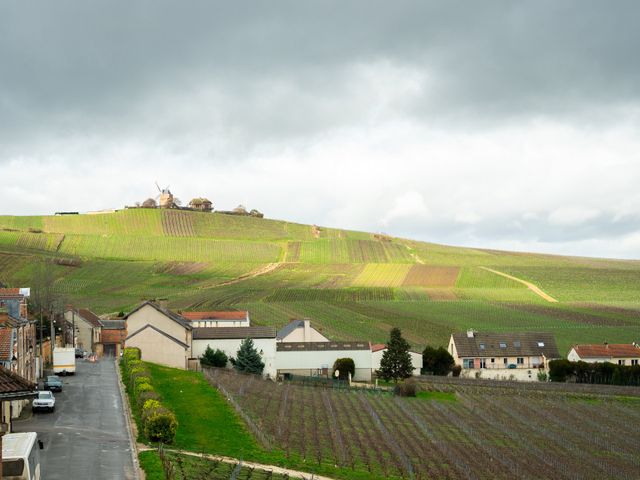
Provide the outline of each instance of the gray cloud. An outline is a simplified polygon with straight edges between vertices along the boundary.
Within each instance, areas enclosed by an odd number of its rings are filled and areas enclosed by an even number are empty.
[[[7,213],[35,213],[66,209],[112,207],[142,199],[155,178],[183,191],[182,196],[208,194],[223,208],[243,202],[264,209],[273,217],[414,236],[429,240],[489,246],[502,242],[533,248],[576,248],[578,253],[626,256],[635,255],[640,199],[632,180],[640,175],[637,132],[640,112],[640,67],[635,50],[640,41],[637,2],[462,2],[267,2],[79,2],[0,3],[0,173],[8,187],[0,196]],[[34,181],[40,181],[39,194],[29,193]],[[111,187],[95,195],[107,181]]]

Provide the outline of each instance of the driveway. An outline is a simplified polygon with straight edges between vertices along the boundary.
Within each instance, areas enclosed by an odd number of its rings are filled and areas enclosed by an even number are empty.
[[[73,376],[63,377],[64,385],[63,391],[54,393],[56,400],[56,408],[54,413],[34,413],[29,419],[13,421],[13,428],[15,432],[35,431],[44,443],[44,448],[41,452],[41,461],[44,480],[62,479],[66,480],[83,479],[108,480],[117,479],[135,479],[130,439],[126,423],[114,360],[108,358],[95,363],[84,360],[77,360],[77,373]]]

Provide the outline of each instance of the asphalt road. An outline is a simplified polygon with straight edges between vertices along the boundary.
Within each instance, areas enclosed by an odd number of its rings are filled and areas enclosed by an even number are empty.
[[[111,359],[105,359],[95,363],[91,363],[85,360],[78,360],[76,375],[63,377],[64,386],[62,392],[55,392],[56,406],[54,413],[37,412],[26,420],[14,420],[13,427],[15,432],[35,431],[44,443],[44,449],[40,451],[43,480],[62,479],[66,480],[85,479],[105,480],[120,479],[135,479],[130,440],[119,390],[115,362]]]

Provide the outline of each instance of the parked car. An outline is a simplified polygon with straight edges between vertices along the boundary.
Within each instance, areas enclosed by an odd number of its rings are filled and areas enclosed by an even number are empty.
[[[44,390],[55,391],[62,391],[63,386],[63,382],[60,378],[60,377],[56,375],[51,375],[53,376],[48,376],[44,382]]]
[[[81,348],[75,348],[75,358],[84,358],[85,354],[85,351]]]
[[[55,398],[51,391],[39,391],[37,397],[33,400],[32,405],[33,411],[42,410],[47,410],[53,412],[55,408]]]

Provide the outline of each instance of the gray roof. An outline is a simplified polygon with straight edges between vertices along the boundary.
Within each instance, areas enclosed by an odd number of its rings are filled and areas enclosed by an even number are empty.
[[[112,330],[122,330],[126,329],[126,325],[125,320],[121,319],[101,319],[100,322],[101,326],[105,329]]]
[[[279,342],[276,346],[277,351],[308,351],[353,350],[370,350],[370,343],[367,341],[352,341],[350,342]]]
[[[489,357],[520,356],[544,356],[551,359],[561,358],[553,335],[549,333],[535,332],[505,333],[495,333],[475,332],[471,338],[466,332],[453,334],[458,357],[472,357],[476,358]]]
[[[284,338],[298,328],[304,326],[304,320],[293,320],[288,324],[281,328],[277,333],[276,338],[280,339]]]
[[[130,312],[124,317],[125,321],[131,315],[147,305],[152,307],[169,318],[180,324],[182,326],[188,329],[192,329],[190,322],[187,321],[180,315],[151,301],[145,301]]]
[[[204,339],[234,339],[257,338],[276,338],[276,333],[275,328],[271,327],[255,326],[251,327],[200,327],[193,328],[193,340]]]

